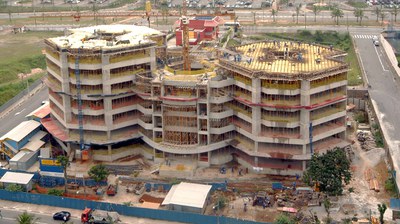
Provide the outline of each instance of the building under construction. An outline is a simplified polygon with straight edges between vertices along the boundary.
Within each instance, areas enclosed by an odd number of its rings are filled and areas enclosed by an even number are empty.
[[[139,153],[157,162],[168,161],[187,161],[192,168],[223,164],[234,159],[243,166],[261,173],[292,175],[303,172],[313,152],[323,152],[331,148],[345,145],[346,90],[348,65],[344,61],[345,53],[325,46],[295,42],[266,41],[243,45],[227,49],[218,49],[216,58],[191,56],[191,60],[203,66],[189,71],[168,67],[157,69],[157,61],[163,61],[166,51],[165,34],[145,27],[110,25],[76,29],[68,36],[46,39],[46,51],[48,70],[46,82],[49,87],[51,118],[41,120],[43,124],[61,145],[68,151],[81,143],[90,148],[94,159],[109,161]]]

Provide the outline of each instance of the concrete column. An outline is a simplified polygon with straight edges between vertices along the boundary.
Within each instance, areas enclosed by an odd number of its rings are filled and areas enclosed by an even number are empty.
[[[155,48],[151,48],[150,51],[150,57],[151,59],[150,63],[151,71],[153,71],[157,69],[156,58],[156,50]]]
[[[112,149],[111,145],[108,145],[107,147],[108,151],[108,155],[111,156],[112,154]]]
[[[68,66],[68,60],[67,53],[65,52],[61,52],[60,55],[61,69],[60,67],[62,81],[61,86],[62,90],[61,91],[68,94],[70,93],[70,88]],[[71,111],[72,113],[71,106],[71,98],[69,95],[63,94],[61,96],[63,100],[63,107],[65,108],[61,108],[64,112],[64,118],[63,118],[66,123],[69,123],[71,120]]]
[[[111,93],[111,89],[110,78],[111,80],[110,73],[110,69],[108,68],[110,56],[108,55],[102,55],[102,73],[103,93],[105,95],[110,95]],[[113,100],[108,97],[107,97],[103,99],[104,107],[104,113],[105,125],[110,128],[107,129],[111,128],[113,123],[112,120],[112,113],[111,115],[112,107],[112,101]],[[109,131],[107,132],[108,140],[111,137]]]
[[[258,136],[260,132],[261,128],[261,107],[257,106],[252,106],[252,133],[254,136]],[[255,103],[260,103],[261,101],[261,82],[259,78],[253,78],[252,81],[252,102]]]
[[[209,151],[208,154],[208,166],[212,165],[211,164],[211,160],[212,152]]]
[[[254,160],[255,166],[259,167],[258,166],[258,157],[254,157]]]
[[[310,116],[310,111],[304,108],[303,107],[300,111],[300,133],[304,142],[309,143],[309,136]],[[301,83],[301,92],[300,90],[301,96],[301,106],[309,106],[310,104],[310,81],[306,80],[302,80]],[[306,153],[306,148],[307,147],[303,146],[303,153]]]
[[[206,99],[207,101],[207,107],[206,105],[207,109],[207,144],[211,144],[211,139],[210,141],[211,136],[210,131],[210,110],[211,108],[210,101],[211,93],[210,95],[211,90],[210,86],[210,82],[207,83],[207,89],[206,87],[207,93]],[[209,153],[209,159],[210,157],[211,153],[210,155]]]

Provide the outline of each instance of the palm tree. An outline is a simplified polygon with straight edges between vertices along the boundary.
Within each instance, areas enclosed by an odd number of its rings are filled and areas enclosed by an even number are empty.
[[[17,217],[16,221],[17,219],[18,224],[33,224],[38,223],[36,222],[40,219],[31,214],[29,214],[26,212],[25,212],[21,214]]]
[[[382,26],[383,25],[383,21],[386,17],[386,13],[382,12],[380,15],[381,21]]]
[[[296,24],[298,24],[298,18],[300,13],[301,5],[300,3],[297,7],[296,5]]]
[[[333,17],[336,23],[336,25],[339,25],[339,18],[342,18],[344,15],[343,11],[341,9],[337,8],[333,8],[331,12],[332,19]]]
[[[66,193],[67,191],[67,168],[69,164],[69,160],[67,156],[61,155],[56,157],[58,158],[56,159],[59,164],[60,162],[61,167],[63,168],[64,174],[64,178],[65,186],[64,184],[65,189],[64,189]]]
[[[382,9],[381,9],[377,7],[376,6],[373,12],[375,15],[376,13],[376,22],[378,22],[379,17],[382,12]]]
[[[397,6],[395,5],[391,13],[392,13],[393,16],[394,14],[394,22],[396,22],[398,13],[399,13],[399,6]]]
[[[358,21],[361,26],[362,19],[366,16],[364,14],[364,10],[360,8],[356,8],[354,12],[355,17],[357,18],[357,23]]]
[[[317,14],[321,11],[321,7],[317,6],[318,5],[313,5],[312,12],[313,10],[314,16],[314,22],[316,22],[316,18]]]
[[[383,219],[385,211],[386,211],[387,207],[385,203],[381,204],[378,204],[378,210],[380,214],[379,219],[380,223],[382,224],[384,223],[384,219]]]
[[[278,11],[274,9],[272,9],[271,13],[273,17],[273,22],[276,22],[276,17],[275,16],[277,15]]]

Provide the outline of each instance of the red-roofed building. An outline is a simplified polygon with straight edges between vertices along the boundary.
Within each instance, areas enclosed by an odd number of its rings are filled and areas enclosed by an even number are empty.
[[[200,16],[189,19],[189,39],[190,45],[196,45],[203,40],[214,40],[218,38],[219,30],[219,25],[224,23],[223,18],[216,16],[217,17],[203,16]],[[183,28],[179,19],[175,24],[176,30],[175,32],[176,36],[176,45],[181,47],[183,38],[182,33]]]

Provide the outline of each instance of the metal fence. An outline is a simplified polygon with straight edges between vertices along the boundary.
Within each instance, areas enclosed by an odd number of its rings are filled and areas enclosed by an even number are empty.
[[[31,91],[39,86],[42,82],[40,79],[38,80],[37,80],[28,87],[30,88],[27,88],[22,91],[11,99],[2,105],[0,107],[0,117],[4,111],[8,108],[15,104],[16,103],[22,98],[29,93],[27,92],[30,91]]]
[[[53,206],[75,209],[82,210],[87,207],[102,210],[115,211],[122,215],[145,218],[179,222],[199,224],[209,223],[230,224],[261,224],[261,222],[257,222],[232,218],[221,216],[212,216],[193,213],[180,212],[174,211],[142,208],[138,207],[130,207],[126,205],[85,200],[47,195],[33,194],[22,192],[11,192],[4,190],[0,190],[0,199],[18,202],[35,204]]]

